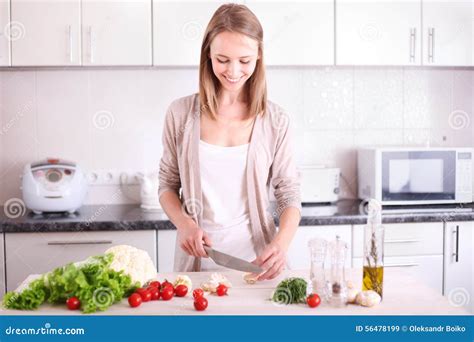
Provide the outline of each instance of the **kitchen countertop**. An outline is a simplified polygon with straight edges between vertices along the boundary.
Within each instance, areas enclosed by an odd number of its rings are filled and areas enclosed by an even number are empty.
[[[8,214],[5,207],[0,207],[0,232],[44,232],[67,231],[96,231],[119,230],[169,230],[176,229],[163,212],[145,212],[137,204],[114,205],[105,204],[103,205],[86,205],[82,207],[74,214],[52,214],[37,215],[27,210],[24,214],[20,213]],[[336,225],[347,224],[365,224],[367,219],[360,200],[341,200],[333,205],[304,205],[300,226]],[[410,212],[403,208],[401,212],[383,212],[383,223],[437,222],[448,221],[474,221],[474,203],[454,206],[442,205],[423,206],[432,212]]]
[[[174,298],[169,301],[153,301],[144,303],[138,308],[130,308],[126,299],[110,307],[107,311],[95,313],[99,315],[246,315],[469,315],[468,311],[451,303],[448,299],[435,290],[427,286],[417,278],[411,276],[403,269],[386,268],[384,276],[384,294],[383,301],[377,306],[369,308],[351,304],[340,308],[334,308],[323,302],[318,308],[312,309],[303,304],[279,305],[267,300],[278,283],[283,279],[290,276],[299,276],[307,278],[309,272],[305,270],[295,271],[286,271],[275,279],[260,282],[252,285],[246,284],[243,280],[243,272],[231,271],[222,272],[232,283],[227,296],[221,297],[214,295],[206,295],[209,305],[206,311],[198,312],[194,310],[192,296],[188,295],[183,298]],[[77,315],[81,312],[67,310],[65,306],[44,304],[36,311],[0,310],[0,315]],[[360,288],[362,273],[362,269],[346,269],[346,279],[351,280],[355,286]],[[211,272],[188,272],[194,287],[207,279]],[[177,273],[158,273],[158,280],[168,279],[175,280]]]

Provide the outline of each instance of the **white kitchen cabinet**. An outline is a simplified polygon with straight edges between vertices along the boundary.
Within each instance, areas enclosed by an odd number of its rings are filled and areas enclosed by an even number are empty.
[[[10,28],[12,27],[10,24],[10,0],[0,0],[0,66],[11,66],[10,49]]]
[[[340,239],[347,243],[348,248],[346,256],[346,267],[350,268],[351,264],[352,234],[350,225],[332,225],[330,226],[299,226],[287,254],[288,266],[291,269],[307,269],[309,273],[310,265],[310,254],[308,245],[308,241],[314,238],[319,238],[327,240],[329,242],[335,240],[336,236],[340,236]],[[330,260],[326,257],[326,266],[330,266]]]
[[[450,66],[470,66],[474,65],[474,14],[473,9],[474,1],[470,0],[441,1],[423,0],[423,65]]]
[[[337,0],[336,5],[336,65],[421,65],[421,0],[397,0],[387,1]]]
[[[82,49],[83,53],[82,57],[83,65],[91,66],[152,65],[152,19],[151,0],[104,0],[98,1],[82,0]]]
[[[5,233],[6,267],[7,291],[14,290],[28,275],[45,273],[55,268],[69,263],[83,260],[90,256],[101,254],[110,247],[123,244],[130,245],[148,252],[156,266],[156,232],[152,230],[147,231],[105,231],[81,232],[21,233]]]
[[[4,255],[5,257],[4,250],[4,233],[0,233],[0,300],[4,295],[6,290],[5,275],[5,262]]]
[[[244,3],[252,10],[261,22],[264,32],[265,64],[270,65],[334,65],[334,0],[308,1],[283,1],[261,0],[248,0]]]
[[[444,266],[444,295],[448,298],[452,305],[463,306],[474,314],[474,255],[473,251],[474,241],[474,222],[446,222],[445,227],[445,243]]]
[[[11,0],[11,23],[14,33],[11,44],[13,66],[68,66],[81,64],[81,0],[60,1],[48,0],[43,1],[27,0]]]
[[[153,0],[153,64],[156,66],[198,66],[200,61],[200,56],[201,46],[205,30],[212,16],[219,6],[228,2],[228,1],[174,1]],[[238,1],[229,1],[234,2],[238,3]]]
[[[443,289],[443,223],[439,222],[432,223],[416,223],[382,224],[385,228],[384,249],[384,263],[385,267],[395,267],[408,270],[412,275],[416,276],[426,284],[442,293]],[[353,267],[362,267],[364,242],[364,225],[353,225]]]
[[[176,230],[157,230],[158,262],[158,272],[174,272],[174,261],[177,232]]]

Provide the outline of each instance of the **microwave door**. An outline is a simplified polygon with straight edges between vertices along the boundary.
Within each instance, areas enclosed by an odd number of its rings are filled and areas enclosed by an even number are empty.
[[[400,203],[407,202],[411,202],[428,203],[432,201],[445,201],[447,202],[455,200],[456,161],[456,155],[455,151],[419,151],[391,152],[387,151],[382,153],[382,201],[385,203],[396,202]]]

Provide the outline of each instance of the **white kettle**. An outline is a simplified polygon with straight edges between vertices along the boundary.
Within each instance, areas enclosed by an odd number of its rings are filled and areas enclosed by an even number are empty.
[[[159,202],[158,190],[159,182],[158,176],[158,172],[147,173],[139,172],[138,171],[137,176],[141,185],[140,195],[141,201],[141,208],[148,211],[163,211]]]

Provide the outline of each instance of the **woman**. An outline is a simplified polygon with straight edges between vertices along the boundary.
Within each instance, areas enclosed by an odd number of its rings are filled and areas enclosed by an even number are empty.
[[[258,276],[258,280],[272,279],[279,275],[285,267],[287,250],[299,224],[301,209],[298,177],[291,150],[287,117],[278,106],[267,100],[267,96],[263,55],[263,30],[256,16],[245,5],[227,4],[219,7],[209,22],[202,42],[199,81],[199,93],[176,100],[170,105],[166,115],[163,136],[163,154],[160,164],[160,180],[159,193],[161,206],[177,229],[178,234],[175,252],[175,271],[214,270],[217,266],[207,256],[202,244],[258,264],[264,271]],[[274,213],[269,212],[268,187],[274,185],[278,207]],[[279,231],[275,227],[273,216],[279,215]]]

